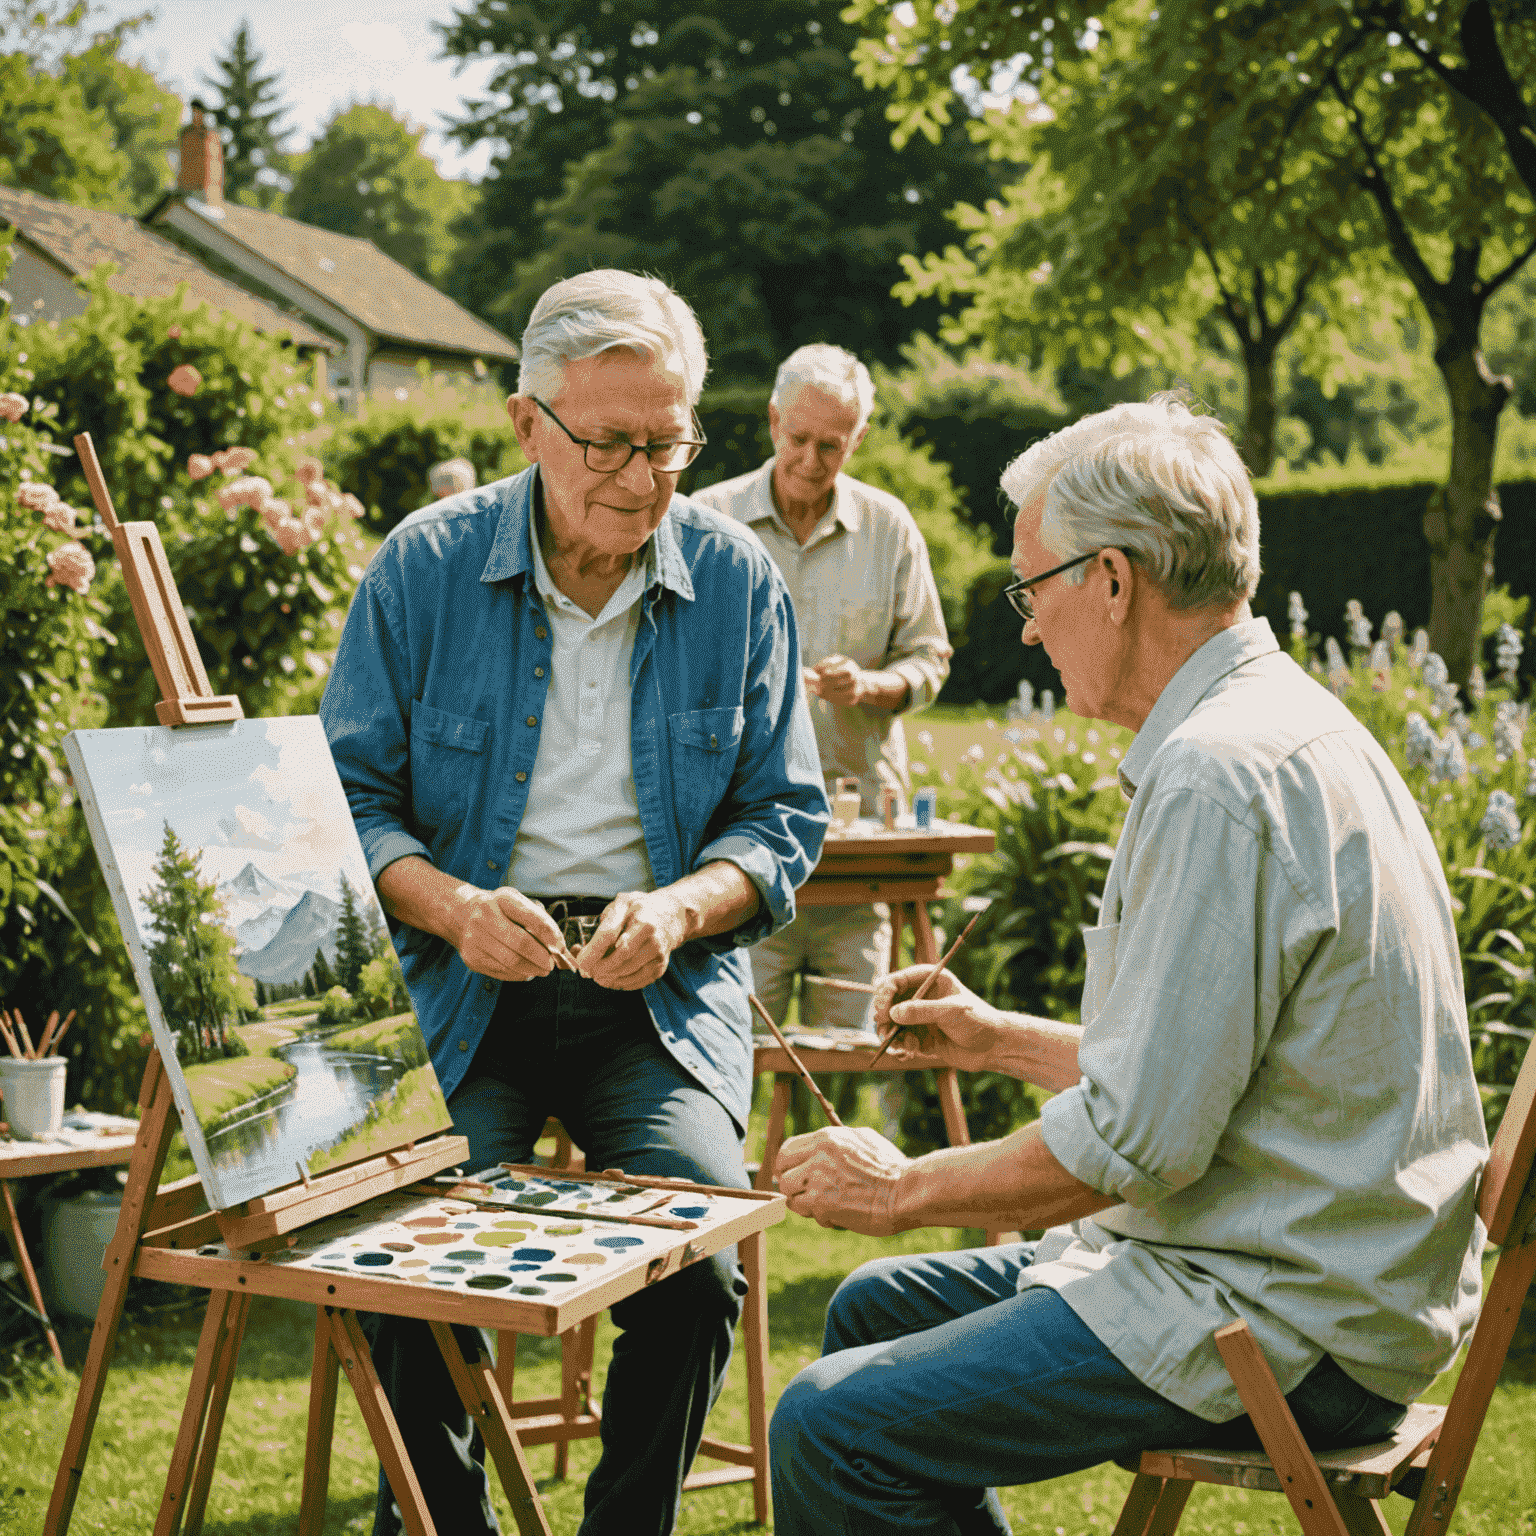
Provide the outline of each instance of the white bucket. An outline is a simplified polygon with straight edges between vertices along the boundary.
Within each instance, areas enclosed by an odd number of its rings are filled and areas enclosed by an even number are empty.
[[[88,1320],[95,1317],[106,1279],[102,1264],[105,1250],[116,1229],[121,1203],[120,1193],[87,1192],[63,1201],[42,1200],[43,1222],[42,1282],[49,1307]]]
[[[61,1056],[51,1056],[35,1059],[0,1056],[0,1091],[4,1097],[4,1112],[13,1134],[23,1140],[55,1133],[60,1129],[64,1110],[67,1059]]]

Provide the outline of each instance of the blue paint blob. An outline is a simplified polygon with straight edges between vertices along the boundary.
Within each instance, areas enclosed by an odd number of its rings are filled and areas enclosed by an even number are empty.
[[[613,1249],[624,1249],[635,1246],[642,1244],[642,1239],[632,1236],[606,1236],[596,1238],[595,1242],[597,1246]]]
[[[479,1229],[479,1223],[470,1221],[462,1221],[454,1224],[454,1230],[466,1230],[473,1231]]]
[[[553,1180],[547,1181],[548,1187],[562,1192],[582,1189],[582,1185],[574,1181]]]
[[[670,1207],[670,1214],[677,1217],[691,1219],[704,1217],[708,1215],[708,1207],[703,1206]]]
[[[515,1250],[510,1257],[519,1260],[546,1262],[555,1256],[554,1250],[536,1247],[523,1247]]]
[[[444,1274],[464,1274],[464,1266],[452,1264],[439,1264],[431,1266],[429,1273]]]
[[[542,1266],[537,1263],[513,1263],[506,1266],[508,1272],[537,1272]]]
[[[388,1253],[380,1252],[364,1252],[354,1256],[353,1263],[358,1266],[373,1267],[380,1267],[394,1263],[394,1256]]]

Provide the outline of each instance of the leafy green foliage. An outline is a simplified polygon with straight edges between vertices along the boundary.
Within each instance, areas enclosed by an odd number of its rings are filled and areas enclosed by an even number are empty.
[[[486,98],[474,103],[456,130],[465,144],[491,138],[501,144],[466,232],[470,248],[461,277],[463,298],[504,328],[519,328],[538,293],[555,280],[600,264],[657,272],[678,287],[700,315],[721,380],[759,383],[795,345],[814,340],[836,341],[864,357],[894,362],[899,344],[938,313],[930,304],[905,314],[887,302],[902,253],[931,246],[944,230],[942,210],[955,199],[983,200],[995,181],[984,154],[959,133],[903,156],[893,151],[877,100],[859,85],[847,56],[857,36],[833,9],[808,0],[772,0],[754,7],[710,8],[685,0],[617,0],[601,8],[571,0],[543,4],[475,0],[445,30],[445,51],[454,58],[498,57]]]
[[[44,195],[91,206],[109,206],[116,201],[120,181],[127,168],[125,158],[113,151],[104,112],[89,109],[77,83],[36,70],[25,54],[0,55],[0,181]]]
[[[308,150],[296,158],[293,185],[284,202],[284,213],[292,219],[369,241],[429,282],[442,277],[455,249],[449,229],[473,202],[469,185],[442,177],[420,146],[425,129],[411,125],[386,105],[354,104],[332,115]]]
[[[484,484],[516,473],[527,467],[503,404],[488,392],[464,390],[432,382],[424,374],[421,388],[405,401],[367,401],[361,415],[341,422],[327,449],[327,459],[342,489],[357,496],[366,508],[367,527],[376,534],[386,533],[408,514],[429,503],[428,472],[433,465],[453,457],[465,457],[475,466],[478,483]]]
[[[127,164],[117,183],[111,205],[125,212],[142,213],[174,183],[167,151],[176,142],[182,109],[181,100],[141,65],[128,63],[119,56],[123,41],[122,35],[98,35],[88,49],[65,59],[61,78],[78,88],[87,110],[100,115],[109,131],[114,150]]]
[[[358,1013],[351,994],[340,984],[330,987],[321,997],[316,1022],[323,1027],[353,1022],[357,1019]]]

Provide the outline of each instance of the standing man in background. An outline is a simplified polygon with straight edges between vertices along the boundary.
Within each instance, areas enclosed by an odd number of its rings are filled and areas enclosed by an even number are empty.
[[[813,343],[797,350],[780,366],[767,411],[775,456],[753,472],[696,492],[691,499],[737,518],[762,538],[792,597],[820,757],[829,795],[839,777],[858,778],[863,814],[878,814],[882,786],[908,790],[907,750],[900,715],[932,703],[943,685],[952,653],[925,544],[911,513],[898,498],[840,472],[865,436],[875,397],[869,370],[844,348]],[[797,971],[875,982],[887,973],[891,935],[888,908],[873,906],[804,908],[791,924],[751,949],[756,993],[777,1022],[783,1023]],[[826,988],[810,988],[802,996],[800,1018],[804,1025],[859,1027],[868,1019],[867,999]]]

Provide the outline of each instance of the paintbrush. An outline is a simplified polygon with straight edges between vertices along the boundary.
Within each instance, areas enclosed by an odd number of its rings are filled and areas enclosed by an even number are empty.
[[[983,914],[979,911],[972,918],[945,954],[908,1001],[915,1002],[923,999],[945,967],[966,941],[970,933]],[[896,1026],[867,1065],[862,1070],[870,1070],[889,1049],[903,1029],[916,1026]]]
[[[19,1007],[12,1011],[12,1021],[18,1035],[25,1049],[25,1053],[28,1058],[35,1058],[36,1054],[30,1035]]]
[[[749,1002],[768,1027],[821,1106],[831,1125],[842,1128],[843,1123],[832,1105],[818,1087],[809,1071],[761,1003],[754,994],[749,994]]]
[[[680,1193],[694,1193],[752,1200],[776,1199],[781,1197],[769,1192],[708,1185],[671,1177],[630,1175],[621,1169],[607,1169],[599,1173],[584,1171],[578,1173],[539,1165],[520,1165],[503,1163],[498,1166],[510,1172],[544,1178],[557,1174],[562,1179],[588,1183],[618,1183]]]
[[[867,994],[873,994],[877,989],[876,985],[842,978],[817,975],[808,973],[803,977],[805,981],[837,990]]]
[[[3,1011],[0,1011],[0,1031],[12,1055],[19,1059],[24,1059],[23,1053],[16,1039],[9,1026],[9,1015]]]
[[[76,1016],[76,1011],[71,1009],[59,1027],[51,1042],[51,1052],[55,1055],[61,1054],[60,1047],[65,1033]]]
[[[472,1194],[462,1196],[485,1208],[501,1211],[510,1211],[569,1221],[588,1220],[620,1224],[633,1224],[679,1230],[697,1230],[698,1223],[682,1218],[554,1209],[547,1206],[500,1200],[476,1200]],[[490,1195],[494,1187],[479,1181],[455,1179],[448,1195],[454,1198],[459,1190],[482,1190]]]
[[[38,1042],[37,1053],[39,1059],[47,1055],[49,1042],[59,1023],[59,1012],[55,1008],[50,1013]]]

